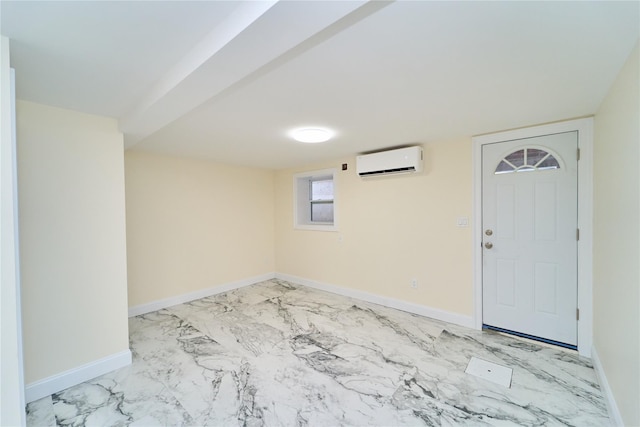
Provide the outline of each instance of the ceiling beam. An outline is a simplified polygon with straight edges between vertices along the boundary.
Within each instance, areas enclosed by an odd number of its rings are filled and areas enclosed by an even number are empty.
[[[232,15],[221,25],[214,29],[159,80],[144,98],[119,121],[120,130],[125,134],[125,148],[131,148],[148,136],[209,100],[237,89],[240,85],[276,68],[281,64],[385,6],[391,2],[357,0],[346,2],[253,2],[241,3]]]

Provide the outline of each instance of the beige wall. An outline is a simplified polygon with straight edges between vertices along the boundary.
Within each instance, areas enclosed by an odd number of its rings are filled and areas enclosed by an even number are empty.
[[[268,273],[274,273],[274,171],[225,165],[209,161],[168,156],[128,150],[125,154],[127,221],[127,239],[129,286],[129,305],[134,306],[184,294]]]
[[[472,315],[472,237],[470,227],[457,227],[457,218],[463,216],[471,219],[472,192],[471,169],[471,143],[470,139],[424,144],[425,171],[420,174],[390,176],[378,178],[362,179],[355,172],[355,157],[317,165],[276,172],[276,270],[280,273],[288,274],[318,282],[371,293],[464,315]],[[338,167],[336,179],[336,206],[339,232],[298,230],[293,228],[293,173]],[[414,278],[418,279],[418,289],[412,289],[409,282]],[[349,163],[348,171],[340,171],[340,163]]]
[[[594,176],[594,344],[626,426],[640,425],[640,229],[639,225],[640,211],[640,96],[639,49],[637,46],[595,116]]]
[[[128,349],[126,253],[124,187],[123,141],[115,120],[19,101],[17,107],[18,165],[21,274],[22,280],[23,325],[25,380],[27,384]]]

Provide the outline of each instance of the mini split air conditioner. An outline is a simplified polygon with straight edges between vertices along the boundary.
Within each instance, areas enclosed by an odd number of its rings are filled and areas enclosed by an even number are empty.
[[[357,156],[356,161],[356,167],[358,175],[362,177],[368,177],[392,174],[421,172],[423,168],[423,149],[419,146],[405,148],[392,150],[365,155]]]

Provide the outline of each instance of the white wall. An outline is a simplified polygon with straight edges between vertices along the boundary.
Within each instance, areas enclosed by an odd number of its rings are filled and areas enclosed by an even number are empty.
[[[17,263],[17,253],[16,228],[17,228],[14,155],[13,124],[14,117],[12,105],[13,101],[9,59],[9,40],[5,37],[0,37],[0,184],[2,197],[0,201],[0,309],[1,316],[0,351],[0,425],[20,425],[25,423],[23,381],[19,310],[20,296]]]
[[[106,357],[128,351],[126,250],[123,140],[115,120],[22,101],[17,103],[19,205],[24,343],[25,382],[29,385]]]
[[[340,159],[333,162],[276,172],[276,267],[278,272],[317,282],[369,293],[465,316],[469,318],[472,314],[472,237],[470,227],[457,227],[457,217],[467,217],[470,222],[472,198],[471,165],[471,140],[466,139],[424,144],[425,172],[418,174],[392,176],[368,179],[358,177],[355,170],[355,158]],[[293,229],[293,175],[298,172],[312,171],[336,166],[336,208],[339,221],[337,233]],[[414,278],[418,280],[418,289],[412,289],[409,282]],[[340,171],[341,163],[348,163],[348,171]]]
[[[640,425],[640,185],[639,167],[640,163],[640,50],[637,44],[634,50],[595,116],[594,165],[594,347],[602,365],[608,383],[625,425],[632,426]]]
[[[274,172],[269,170],[225,165],[210,161],[176,157],[129,150],[125,153],[129,295],[129,305],[134,307],[160,300],[200,291],[274,272]]]

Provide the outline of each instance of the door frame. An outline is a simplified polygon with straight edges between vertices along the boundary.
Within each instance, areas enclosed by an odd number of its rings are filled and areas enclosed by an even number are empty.
[[[589,117],[476,136],[472,138],[473,202],[473,309],[473,321],[475,328],[480,330],[483,324],[482,287],[483,266],[482,255],[482,146],[487,144],[572,131],[578,131],[578,146],[580,150],[580,159],[578,163],[578,226],[580,233],[577,250],[578,262],[577,270],[578,284],[577,304],[580,314],[578,323],[578,351],[581,356],[591,357],[593,321],[592,288],[592,244],[593,232],[592,227],[593,205],[593,118]]]

